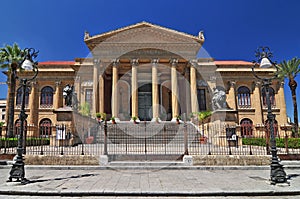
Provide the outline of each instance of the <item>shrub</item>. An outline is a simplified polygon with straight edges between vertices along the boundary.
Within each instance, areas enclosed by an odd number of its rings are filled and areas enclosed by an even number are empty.
[[[266,146],[266,139],[264,138],[242,138],[242,144],[245,145],[265,146]],[[300,138],[288,138],[288,148],[300,148]],[[285,148],[285,138],[276,138],[276,147],[283,148]]]

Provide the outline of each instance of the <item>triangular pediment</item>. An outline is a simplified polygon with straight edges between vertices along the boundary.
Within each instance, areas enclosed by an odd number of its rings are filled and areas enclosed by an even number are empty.
[[[89,48],[92,49],[97,45],[104,43],[184,43],[197,44],[197,43],[201,46],[204,41],[204,38],[198,37],[167,28],[156,25],[146,22],[142,22],[136,24],[105,33],[93,36],[89,36],[84,39]]]

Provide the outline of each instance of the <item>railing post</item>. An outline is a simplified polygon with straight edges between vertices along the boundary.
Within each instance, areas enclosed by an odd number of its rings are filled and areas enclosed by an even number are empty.
[[[184,112],[183,116],[184,122],[184,155],[189,155],[188,148],[188,135],[187,128],[186,119],[186,115]]]
[[[104,150],[103,155],[108,155],[107,146],[107,122],[105,119],[104,126]]]

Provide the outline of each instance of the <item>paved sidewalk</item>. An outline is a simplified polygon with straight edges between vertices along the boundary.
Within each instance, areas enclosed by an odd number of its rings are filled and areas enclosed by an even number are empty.
[[[180,169],[180,167],[170,169],[159,167],[154,167],[134,169],[111,167],[103,168],[105,167],[73,166],[69,167],[59,166],[26,166],[26,177],[29,181],[27,185],[22,185],[18,182],[6,182],[9,176],[10,166],[0,166],[0,198],[7,198],[8,195],[15,196],[21,196],[68,197],[85,197],[92,196],[96,197],[100,196],[111,197],[121,196],[130,198],[142,196],[163,197],[171,196],[182,197],[236,196],[285,196],[286,198],[300,196],[300,169],[286,169],[287,174],[292,176],[289,186],[271,185],[268,181],[270,172],[268,167],[193,167]]]

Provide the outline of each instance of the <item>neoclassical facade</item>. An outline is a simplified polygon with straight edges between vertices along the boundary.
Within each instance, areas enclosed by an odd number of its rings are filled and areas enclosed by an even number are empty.
[[[56,115],[56,111],[66,106],[63,97],[63,88],[68,84],[73,86],[79,107],[89,103],[91,118],[98,112],[106,113],[108,118],[113,117],[121,121],[130,121],[134,115],[141,121],[162,120],[171,121],[180,115],[182,119],[187,119],[197,112],[209,110],[213,111],[212,99],[215,89],[223,90],[226,94],[226,105],[228,109],[237,112],[236,125],[241,126],[242,136],[251,136],[265,124],[267,111],[265,92],[261,87],[261,83],[256,80],[252,74],[251,68],[253,63],[244,61],[218,61],[211,58],[202,58],[197,56],[204,42],[204,36],[202,32],[195,36],[173,30],[146,22],[143,22],[97,35],[91,36],[87,31],[83,39],[91,53],[87,58],[77,58],[73,61],[39,62],[39,75],[28,90],[26,98],[26,105],[28,116],[27,123],[35,127],[46,125],[55,125],[64,121]],[[270,93],[273,112],[276,116],[276,122],[279,134],[283,126],[287,126],[287,119],[283,83],[275,79],[271,86]],[[17,121],[20,107],[21,89],[17,89],[15,120]],[[255,69],[259,75],[268,76],[273,69]]]

